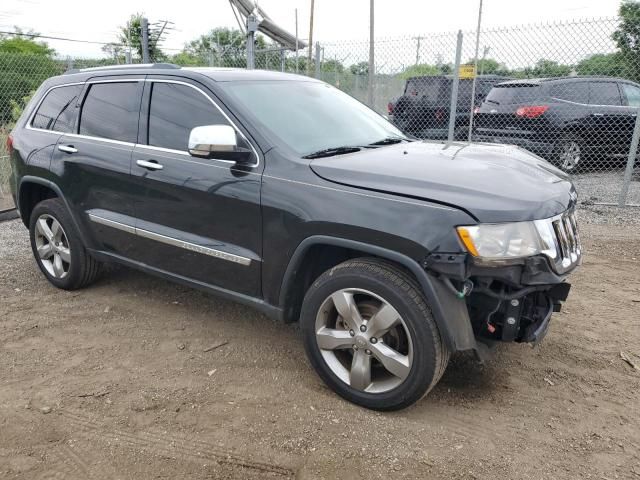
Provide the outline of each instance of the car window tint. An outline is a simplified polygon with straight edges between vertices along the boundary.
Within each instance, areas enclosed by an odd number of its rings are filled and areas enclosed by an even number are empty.
[[[51,130],[67,133],[72,132],[74,116],[74,110],[78,96],[82,89],[82,85],[71,85],[51,89],[38,108],[32,121],[32,127],[37,128]]]
[[[148,141],[149,145],[182,151],[186,151],[188,147],[188,139],[191,131],[195,126],[230,124],[222,113],[212,104],[210,100],[197,90],[185,85],[166,83],[153,83],[149,116],[149,136]]]
[[[551,86],[550,91],[550,96],[557,99],[568,101],[576,103],[587,104],[589,103],[589,84],[586,82],[566,82],[557,84]]]
[[[617,84],[614,82],[592,82],[590,85],[590,99],[589,103],[592,105],[621,105],[621,96]]]
[[[133,143],[137,141],[137,135],[140,99],[139,92],[139,86],[137,82],[127,82],[119,83],[99,83],[91,85],[83,105],[80,120],[80,134]]]
[[[405,92],[406,95],[412,96],[420,98],[423,102],[432,103],[437,103],[440,97],[441,90],[443,90],[445,86],[445,81],[440,77],[416,77],[408,80]]]
[[[624,94],[626,98],[626,105],[634,107],[640,107],[640,89],[636,86],[628,84],[621,84]]]
[[[500,85],[496,86],[490,91],[485,100],[487,103],[498,105],[506,105],[523,103],[527,103],[533,101],[538,97],[539,85],[519,84],[509,84],[507,85]]]

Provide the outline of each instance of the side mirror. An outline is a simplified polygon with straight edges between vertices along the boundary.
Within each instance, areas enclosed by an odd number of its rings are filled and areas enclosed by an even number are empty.
[[[227,125],[208,125],[193,128],[190,133],[188,145],[188,150],[190,155],[203,158],[211,158],[234,161],[240,164],[249,163],[252,159],[252,150],[240,147],[237,144],[236,130],[232,127]]]

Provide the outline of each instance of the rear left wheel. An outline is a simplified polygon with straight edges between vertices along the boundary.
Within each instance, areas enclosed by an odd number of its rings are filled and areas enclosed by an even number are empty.
[[[315,281],[306,294],[301,315],[302,328],[307,356],[319,375],[334,391],[348,400],[367,408],[382,410],[397,410],[410,405],[426,394],[439,380],[448,362],[449,355],[424,298],[416,284],[406,273],[394,265],[374,259],[358,259],[345,262],[327,271]]]

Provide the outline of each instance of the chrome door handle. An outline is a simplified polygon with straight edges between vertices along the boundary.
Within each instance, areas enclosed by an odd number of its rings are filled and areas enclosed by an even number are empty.
[[[143,160],[137,160],[136,163],[139,166],[152,170],[159,170],[164,169],[162,165],[155,162]]]
[[[71,154],[72,153],[77,153],[78,151],[79,150],[71,145],[58,145],[58,150],[62,151],[63,152]]]

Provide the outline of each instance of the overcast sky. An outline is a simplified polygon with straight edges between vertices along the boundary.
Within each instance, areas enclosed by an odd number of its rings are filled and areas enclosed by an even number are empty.
[[[143,12],[152,21],[168,19],[175,22],[175,28],[167,37],[165,46],[170,54],[182,47],[185,42],[216,27],[237,27],[236,21],[227,0],[111,0],[96,2],[84,0],[2,0],[0,7],[0,30],[11,30],[15,25],[25,29],[32,29],[42,34],[103,42],[113,41],[116,37],[118,26],[125,24],[130,13]],[[474,29],[477,21],[478,0],[376,0],[375,37],[390,37],[409,36],[427,33]],[[484,0],[483,27],[515,25],[590,17],[615,16],[620,0]],[[368,0],[315,0],[315,13],[314,38],[322,41],[345,40],[364,40],[368,38]],[[259,4],[272,19],[291,32],[295,30],[295,8],[298,12],[300,38],[308,38],[310,0],[260,0]],[[101,54],[100,45],[85,44],[57,41],[48,41],[60,55],[95,56]]]

